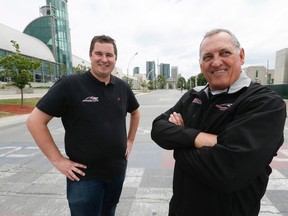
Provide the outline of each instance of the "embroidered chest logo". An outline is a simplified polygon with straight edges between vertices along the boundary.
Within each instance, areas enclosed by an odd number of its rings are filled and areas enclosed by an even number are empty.
[[[225,103],[223,104],[216,104],[215,106],[218,110],[223,111],[225,111],[230,108],[233,104],[234,103]]]
[[[193,103],[195,103],[201,105],[202,103],[201,99],[197,98],[194,98],[192,102]]]
[[[99,98],[94,96],[90,96],[81,101],[84,102],[89,102],[87,103],[94,102],[99,102]]]

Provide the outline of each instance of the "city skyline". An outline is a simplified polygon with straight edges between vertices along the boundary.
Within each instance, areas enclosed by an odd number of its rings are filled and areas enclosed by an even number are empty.
[[[108,1],[100,0],[96,2],[92,0],[88,0],[84,2],[78,1],[68,1],[68,7],[72,45],[72,54],[88,60],[89,45],[92,37],[97,34],[107,34],[115,39],[118,47],[119,55],[116,66],[126,72],[129,60],[134,53],[139,52],[130,65],[130,70],[136,66],[140,67],[140,71],[145,71],[145,65],[146,61],[160,62],[178,66],[178,71],[186,78],[199,73],[198,58],[198,47],[204,33],[213,28],[227,28],[235,33],[246,52],[246,62],[244,67],[255,65],[265,65],[268,59],[270,63],[269,68],[275,68],[275,59],[277,51],[288,47],[287,41],[288,35],[288,28],[286,24],[288,3],[286,0],[273,1],[269,0],[260,1],[236,0],[232,2],[227,0],[214,1],[210,0],[204,2],[196,0],[162,0],[157,2],[150,0],[139,2],[128,0],[124,2],[119,2],[115,0]],[[1,13],[0,22],[19,31],[23,31],[28,24],[39,16],[39,8],[45,4],[46,0],[28,0],[24,1],[10,0],[1,6],[0,13]]]

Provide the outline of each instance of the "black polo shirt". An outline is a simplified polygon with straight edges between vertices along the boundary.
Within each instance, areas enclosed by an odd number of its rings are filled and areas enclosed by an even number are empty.
[[[61,117],[63,125],[65,129],[65,150],[68,157],[73,161],[83,164],[87,166],[85,178],[103,178],[108,179],[118,175],[122,171],[126,169],[127,163],[125,155],[127,144],[126,119],[127,112],[130,113],[140,107],[128,83],[118,78],[111,75],[110,82],[106,85],[95,78],[89,70],[86,73],[67,76],[60,79],[56,82],[42,99],[37,103],[37,108],[51,116]]]

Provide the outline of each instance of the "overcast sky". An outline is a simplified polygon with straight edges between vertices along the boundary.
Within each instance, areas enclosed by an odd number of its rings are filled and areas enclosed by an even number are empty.
[[[186,78],[199,73],[198,56],[199,44],[205,32],[214,28],[226,28],[232,31],[238,38],[246,53],[246,61],[244,67],[252,65],[267,66],[272,70],[275,66],[276,51],[288,48],[288,0],[282,0],[68,0],[68,6],[73,54],[89,61],[88,51],[91,39],[95,35],[106,34],[115,39],[118,47],[118,58],[116,66],[122,69],[126,73],[129,61],[136,52],[139,52],[131,61],[129,69],[131,75],[133,67],[140,66],[140,73],[145,73],[146,61],[153,61],[161,63],[167,63],[171,66],[178,66],[178,71]],[[46,0],[10,0],[0,5],[0,23],[7,25],[22,32],[27,24],[39,16],[39,7],[46,5]]]

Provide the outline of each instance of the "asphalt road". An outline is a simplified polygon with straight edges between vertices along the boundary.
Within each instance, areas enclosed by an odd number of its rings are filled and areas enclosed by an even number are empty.
[[[68,216],[69,212],[66,197],[65,177],[56,170],[42,154],[36,146],[26,128],[24,122],[26,117],[22,116],[17,118],[0,120],[0,216],[45,216]],[[151,124],[152,120],[162,112],[171,107],[183,93],[176,90],[161,90],[147,94],[137,94],[137,98],[141,105],[141,119],[134,146],[129,161],[127,174],[121,198],[117,210],[117,216],[148,216],[152,215],[163,216],[167,215],[168,203],[172,194],[172,186],[173,162],[172,152],[161,149],[150,139]],[[288,124],[286,120],[285,135],[285,143],[272,163],[273,170],[268,187],[268,189],[262,201],[260,216],[288,216]],[[64,131],[59,119],[53,119],[49,126],[56,141],[60,149],[64,152],[63,147],[63,137]]]

